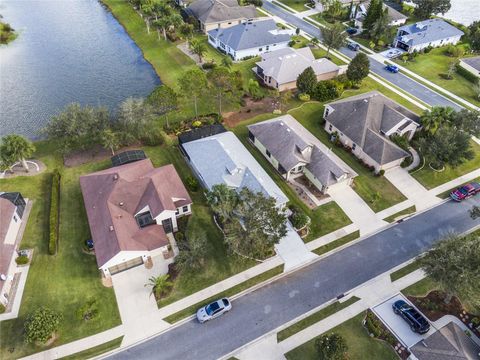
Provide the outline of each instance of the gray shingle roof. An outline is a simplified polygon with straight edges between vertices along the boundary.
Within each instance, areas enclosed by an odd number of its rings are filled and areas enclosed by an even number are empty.
[[[271,18],[266,20],[250,21],[227,28],[214,29],[208,32],[209,35],[219,40],[226,45],[235,50],[240,50],[287,42],[291,39],[290,31],[286,30],[279,30],[276,25],[275,21]]]
[[[285,115],[280,117],[248,126],[249,131],[264,145],[276,160],[288,171],[300,163],[306,164],[306,168],[324,185],[329,185],[337,182],[337,178],[346,175],[349,177],[357,176],[355,172],[329,150],[294,118],[290,115]],[[300,153],[309,147],[311,152]]]
[[[401,20],[409,18],[403,14],[390,6],[384,3],[383,4],[383,10],[387,9],[388,13],[388,15],[391,19],[391,21],[396,21]],[[368,8],[370,4],[370,1],[365,1],[367,2],[362,3],[359,5],[362,9],[361,8],[362,12],[366,14]],[[363,22],[365,16],[361,16],[361,17],[356,20]]]
[[[256,10],[253,5],[243,6],[239,6],[237,0],[197,0],[189,5],[186,11],[205,24],[241,19],[248,19],[255,18],[256,14]]]
[[[475,69],[479,71],[480,71],[480,56],[475,56],[477,57],[463,58],[460,60],[462,61]]]
[[[230,187],[240,190],[242,187],[246,187],[255,192],[261,192],[276,199],[277,204],[285,204],[288,199],[260,165],[232,132],[225,132],[223,133],[200,139],[183,144],[183,148],[188,155],[193,166],[197,170],[206,186],[210,189],[217,184],[225,184]]]
[[[263,69],[263,73],[267,76],[270,76],[280,84],[296,81],[297,77],[307,68],[311,66],[317,76],[321,74],[327,73],[340,70],[338,66],[329,60],[325,58],[315,60],[313,54],[309,48],[305,47],[300,49],[286,48],[273,51],[262,55],[262,61],[256,63],[256,65]]]
[[[346,136],[359,146],[373,159],[382,165],[408,155],[408,153],[401,149],[387,138],[381,135],[381,132],[387,133],[402,120],[406,118],[418,124],[419,116],[376,91],[367,93],[326,104],[335,110],[330,112],[326,118],[333,125]]]
[[[418,360],[470,360],[479,359],[480,347],[473,342],[463,331],[459,326],[452,322],[449,323],[431,335],[426,339],[414,345],[410,350]]]
[[[398,28],[398,31],[404,31],[408,34],[396,37],[405,44],[412,46],[419,44],[424,44],[464,34],[464,32],[451,25],[445,21],[437,18],[438,19],[431,19],[404,26]]]

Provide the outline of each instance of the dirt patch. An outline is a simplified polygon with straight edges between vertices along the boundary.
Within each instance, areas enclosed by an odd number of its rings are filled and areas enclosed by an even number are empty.
[[[272,113],[276,108],[276,103],[274,99],[270,97],[265,97],[264,99],[256,101],[250,98],[245,98],[245,105],[238,111],[232,112],[228,112],[223,114],[224,123],[229,127],[233,128],[243,121],[251,118],[258,115],[266,113]]]
[[[447,305],[444,300],[446,295],[444,291],[436,290],[432,291],[424,297],[418,297],[408,296],[408,299],[428,317],[431,321],[435,321],[446,315],[452,315],[458,318],[480,338],[480,332],[478,328],[474,329],[471,325],[471,320],[479,316],[466,312],[458,297],[453,297]]]
[[[86,163],[102,161],[110,158],[112,155],[111,151],[100,146],[101,145],[96,145],[89,149],[80,151],[76,151],[64,156],[64,165],[67,167],[73,167],[81,165]],[[116,151],[116,153],[122,152],[128,150],[136,149],[141,145],[138,144],[127,147],[124,147]]]
[[[43,172],[47,169],[46,165],[40,160],[27,160],[27,164],[29,169],[27,173],[26,169],[19,163],[14,165],[11,169],[4,172],[0,172],[0,178],[13,178],[19,176],[35,176]]]

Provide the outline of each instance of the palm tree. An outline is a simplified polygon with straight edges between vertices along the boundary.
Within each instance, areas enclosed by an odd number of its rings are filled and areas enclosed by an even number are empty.
[[[224,56],[222,59],[221,63],[222,65],[223,66],[229,69],[230,69],[233,63],[232,58],[228,56]]]
[[[119,140],[118,135],[111,130],[110,129],[106,129],[102,132],[101,136],[101,140],[100,138],[103,147],[105,148],[109,148],[111,151],[112,155],[115,155],[115,150],[118,149],[118,148],[120,144]]]
[[[449,107],[433,107],[430,111],[426,111],[421,118],[422,125],[426,131],[435,136],[435,134],[441,125],[449,122],[454,112],[453,108]]]
[[[148,283],[143,286],[147,287],[151,287],[151,290],[150,297],[153,293],[158,300],[166,291],[167,291],[172,288],[173,284],[172,282],[168,280],[170,276],[168,275],[170,274],[163,274],[165,275],[160,275],[156,277],[154,276],[150,277]]]
[[[0,158],[1,164],[3,168],[7,168],[13,165],[17,161],[21,162],[22,166],[27,172],[29,171],[28,166],[26,162],[26,158],[28,158],[32,155],[35,150],[35,147],[32,142],[22,136],[14,134],[3,137],[0,147]]]
[[[202,63],[202,58],[204,54],[205,54],[207,50],[205,44],[198,40],[194,39],[190,41],[189,45],[191,50],[193,54],[197,55],[199,58],[199,62]]]

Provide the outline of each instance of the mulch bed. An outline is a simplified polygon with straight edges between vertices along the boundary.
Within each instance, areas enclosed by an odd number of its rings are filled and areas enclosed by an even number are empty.
[[[250,98],[246,97],[245,99],[246,103],[239,111],[233,112],[228,112],[223,114],[224,123],[229,127],[233,128],[243,121],[251,118],[258,115],[266,113],[272,113],[276,109],[275,100],[270,97],[266,97],[263,99],[256,101]]]
[[[445,315],[452,315],[458,318],[480,338],[480,331],[477,329],[473,329],[470,325],[471,320],[476,317],[480,317],[477,315],[469,313],[464,309],[460,301],[457,297],[453,297],[447,305],[445,302],[445,292],[438,290],[432,291],[424,297],[418,297],[408,296],[408,299],[419,309],[420,309],[425,316],[432,321],[436,321]]]

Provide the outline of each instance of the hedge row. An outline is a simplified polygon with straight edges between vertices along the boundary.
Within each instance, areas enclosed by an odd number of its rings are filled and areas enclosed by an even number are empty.
[[[60,182],[60,174],[58,170],[59,169],[55,169],[52,176],[51,191],[50,213],[49,220],[49,228],[50,232],[49,237],[49,247],[48,247],[50,255],[55,255],[57,251],[58,238],[59,218],[59,204]]]
[[[458,73],[469,81],[475,83],[480,80],[475,76],[475,75],[470,72],[459,65],[458,66],[457,64],[456,69]]]

